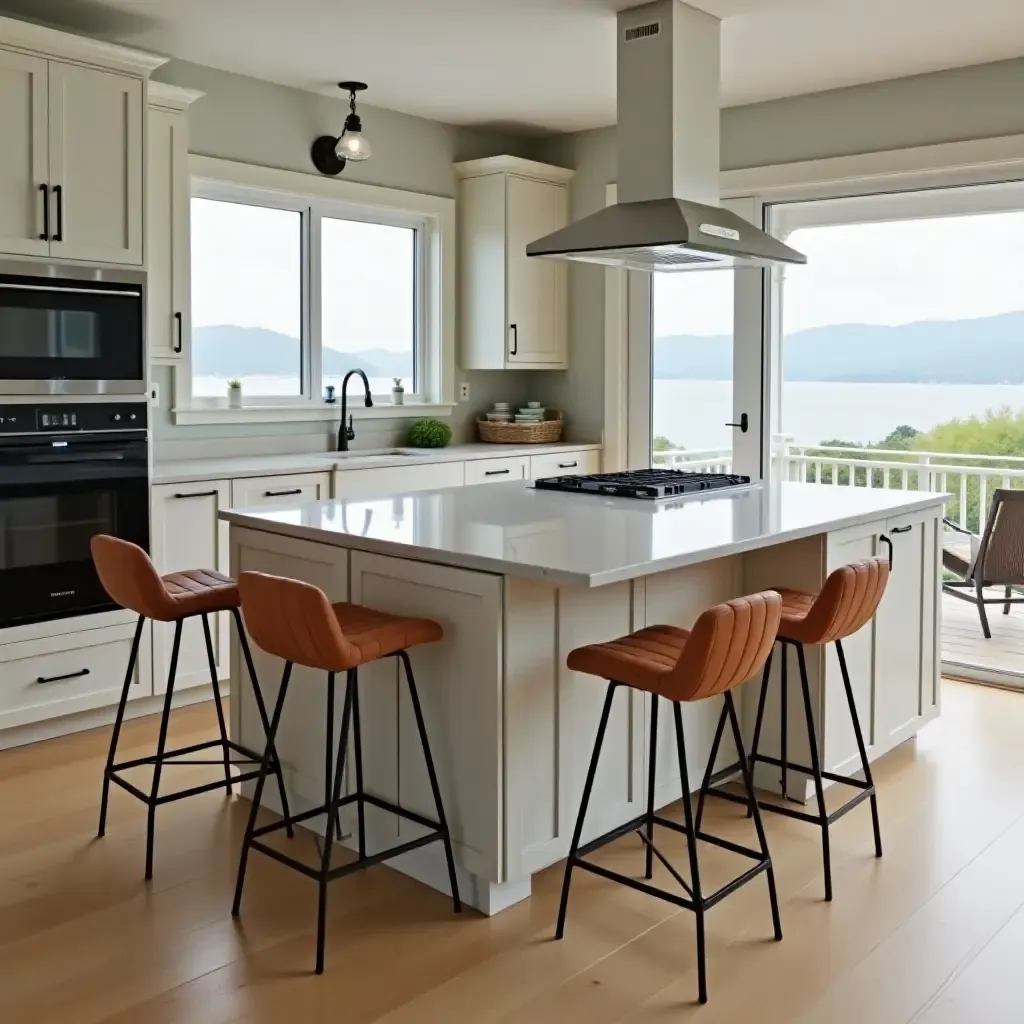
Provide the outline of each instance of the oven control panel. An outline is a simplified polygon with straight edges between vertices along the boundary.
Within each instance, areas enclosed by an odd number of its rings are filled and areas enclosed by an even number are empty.
[[[81,403],[0,405],[0,434],[67,433],[81,431],[139,430],[147,428],[147,402]]]

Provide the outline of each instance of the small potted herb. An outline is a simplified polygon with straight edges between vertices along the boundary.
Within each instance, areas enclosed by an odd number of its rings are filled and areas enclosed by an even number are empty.
[[[227,390],[228,404],[229,408],[237,409],[242,407],[242,382],[238,379],[229,379],[227,386]]]
[[[404,396],[405,390],[403,386],[401,377],[393,377],[392,400],[392,404],[398,406],[404,404]]]
[[[449,425],[439,420],[433,418],[418,420],[411,426],[408,437],[408,443],[410,447],[419,448],[442,448],[447,446],[452,438],[452,431]]]

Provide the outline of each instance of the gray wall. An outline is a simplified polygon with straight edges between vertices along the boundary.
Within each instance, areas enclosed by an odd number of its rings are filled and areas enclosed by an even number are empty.
[[[181,61],[173,61],[156,72],[155,79],[206,92],[190,111],[190,150],[198,154],[313,174],[308,148],[315,137],[325,133],[337,134],[347,111],[346,99],[325,97]],[[347,168],[344,173],[348,180],[449,197],[457,194],[453,162],[504,153],[539,159],[542,142],[532,138],[512,138],[460,128],[361,104],[364,126],[373,146],[373,159]],[[459,372],[457,380],[470,382],[471,401],[458,406],[449,420],[457,437],[471,440],[475,415],[496,399],[521,400],[536,392],[535,374],[503,372]],[[302,423],[253,427],[174,427],[170,413],[172,402],[164,398],[163,409],[154,414],[154,434],[158,441],[305,434],[321,431],[320,425]],[[399,438],[409,420],[374,421],[373,431],[376,441],[389,444]],[[152,374],[164,396],[172,396],[172,371],[160,366]]]
[[[1024,133],[1024,59],[1015,59],[722,110],[721,123],[721,165],[727,170]],[[604,386],[603,348],[604,326],[604,272],[599,268],[575,264],[570,266],[570,370],[549,375],[542,396],[549,406],[562,408],[584,436],[598,438],[602,422]],[[604,206],[606,184],[616,181],[615,127],[549,139],[541,151],[541,159],[575,169],[571,205],[574,220]]]

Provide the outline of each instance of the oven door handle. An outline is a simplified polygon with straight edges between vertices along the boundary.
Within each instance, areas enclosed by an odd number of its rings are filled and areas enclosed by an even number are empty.
[[[19,291],[30,291],[60,294],[72,294],[123,297],[138,300],[141,296],[141,292],[136,289],[119,290],[108,289],[27,284],[3,280],[0,284],[0,289]]]

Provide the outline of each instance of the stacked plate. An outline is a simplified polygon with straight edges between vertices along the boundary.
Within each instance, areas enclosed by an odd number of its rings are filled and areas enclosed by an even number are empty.
[[[505,402],[495,402],[491,411],[486,412],[487,420],[493,422],[511,422],[513,418],[509,403]]]
[[[534,423],[543,421],[545,417],[546,411],[539,402],[529,402],[525,408],[520,408],[514,418],[516,423]]]

